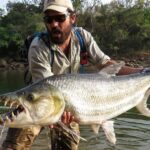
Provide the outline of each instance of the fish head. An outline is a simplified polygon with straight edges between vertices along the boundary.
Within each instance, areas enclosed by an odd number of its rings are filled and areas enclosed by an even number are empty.
[[[51,85],[41,84],[34,84],[30,86],[29,86],[17,91],[0,95],[0,104],[8,108],[8,112],[2,114],[0,120],[0,124],[10,127],[20,128],[35,125],[48,125],[56,123],[60,118],[63,112],[65,107],[65,103],[63,95],[57,88]]]

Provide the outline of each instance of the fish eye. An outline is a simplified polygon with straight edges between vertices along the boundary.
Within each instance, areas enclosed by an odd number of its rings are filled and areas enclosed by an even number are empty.
[[[28,102],[29,101],[33,101],[34,99],[34,95],[32,94],[28,94],[27,97]]]

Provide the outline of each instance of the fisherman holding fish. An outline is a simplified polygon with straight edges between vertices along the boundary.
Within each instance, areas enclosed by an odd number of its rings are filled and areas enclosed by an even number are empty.
[[[32,81],[35,82],[49,76],[61,74],[76,73],[80,73],[81,65],[81,61],[83,61],[83,65],[87,66],[91,64],[97,69],[95,70],[100,70],[105,67],[112,64],[117,63],[101,51],[91,34],[87,31],[82,28],[76,28],[81,35],[85,44],[86,52],[83,53],[83,57],[82,59],[80,41],[76,35],[74,26],[76,22],[76,14],[72,4],[71,0],[45,0],[43,12],[44,14],[44,22],[47,30],[49,46],[39,37],[35,37],[30,47],[28,59],[29,61],[29,67],[32,77]],[[30,127],[32,128],[21,129],[9,128],[6,138],[3,143],[1,150],[29,150],[31,147],[35,139],[41,131],[41,127]],[[79,138],[74,136],[70,137],[66,132],[61,131],[56,124],[51,131],[51,136],[52,150],[78,150]],[[70,128],[79,134],[79,125],[73,119],[70,112],[64,112],[62,117],[62,121],[67,124]],[[119,70],[118,75],[122,75],[140,72],[150,70],[150,69],[139,68],[135,68],[124,66]]]

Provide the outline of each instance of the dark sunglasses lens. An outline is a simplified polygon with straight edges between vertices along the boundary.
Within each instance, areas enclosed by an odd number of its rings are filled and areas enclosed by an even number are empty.
[[[44,22],[49,23],[53,22],[52,21],[51,17],[45,16],[44,18]]]
[[[55,16],[46,16],[44,17],[44,21],[47,23],[52,23],[53,19],[54,20],[57,22],[64,22],[66,19],[66,15],[59,15]]]
[[[66,20],[66,16],[64,15],[60,15],[55,17],[55,21],[60,22],[64,22]]]

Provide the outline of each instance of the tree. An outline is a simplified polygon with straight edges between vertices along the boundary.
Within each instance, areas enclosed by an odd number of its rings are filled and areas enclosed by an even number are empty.
[[[1,28],[0,32],[2,32],[2,44],[0,44],[0,49],[8,53],[10,52],[10,48],[12,52],[13,50],[13,54],[16,55],[20,46],[23,44],[25,38],[30,34],[35,33],[33,32],[44,30],[45,28],[43,23],[41,11],[40,12],[39,7],[32,4],[18,3],[8,3],[7,6],[8,13],[1,19]]]
[[[0,21],[3,16],[5,11],[4,10],[0,8]]]
[[[83,27],[90,31],[95,38],[98,44],[102,49],[104,51],[109,54],[120,54],[132,51],[145,50],[149,50],[150,44],[150,7],[146,5],[146,0],[142,3],[144,1],[139,1],[133,4],[131,0],[116,0],[107,5],[103,5],[100,0],[88,1],[90,0],[73,0],[73,3],[78,13],[78,22],[77,20],[78,25]],[[16,3],[8,3],[7,7],[8,13],[5,15],[3,15],[3,10],[0,10],[0,53],[14,55],[18,52],[20,46],[24,41],[25,38],[30,34],[32,34],[37,31],[41,31],[45,30],[45,28],[42,17],[43,4],[43,0],[42,1],[36,0],[23,0],[22,2]]]

